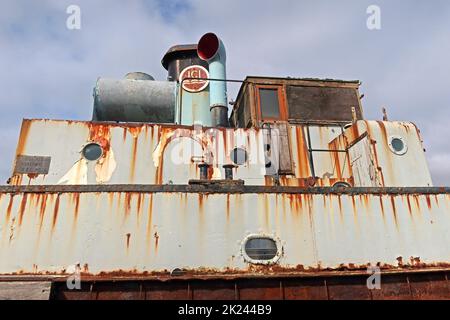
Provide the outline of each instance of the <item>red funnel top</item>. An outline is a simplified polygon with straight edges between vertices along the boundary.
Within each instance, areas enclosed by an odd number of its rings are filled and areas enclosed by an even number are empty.
[[[212,59],[216,54],[219,48],[220,42],[219,38],[213,33],[206,33],[206,34],[202,36],[198,43],[198,46],[197,51],[198,55],[201,59],[206,61]]]

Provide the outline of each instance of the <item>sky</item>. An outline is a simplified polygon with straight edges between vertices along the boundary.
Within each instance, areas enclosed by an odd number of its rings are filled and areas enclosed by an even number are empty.
[[[229,79],[243,79],[246,75],[333,78],[350,80],[361,79],[365,117],[369,119],[382,120],[382,106],[388,109],[389,120],[412,121],[420,128],[435,185],[450,185],[450,90],[449,86],[450,60],[450,2],[446,0],[421,1],[391,0],[294,1],[236,0],[219,1],[211,0],[129,0],[125,1],[113,0],[2,0],[0,10],[0,93],[0,184],[4,183],[10,175],[22,118],[40,118],[90,120],[92,113],[92,91],[98,76],[120,78],[130,71],[142,71],[152,75],[159,80],[166,80],[166,72],[159,62],[169,47],[175,44],[196,43],[205,32],[214,32],[222,38],[227,50],[227,71]],[[69,16],[65,10],[71,5],[77,5],[81,11],[81,29],[69,30],[65,24]],[[366,26],[369,15],[366,8],[376,4],[380,9],[380,30],[371,30]],[[232,86],[228,89],[233,95],[238,89]]]

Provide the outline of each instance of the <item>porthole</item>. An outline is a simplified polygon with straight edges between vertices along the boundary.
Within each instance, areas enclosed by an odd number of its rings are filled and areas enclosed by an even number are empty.
[[[339,181],[335,183],[334,183],[332,187],[335,188],[349,188],[352,186],[347,182],[343,181]]]
[[[242,165],[246,163],[248,159],[248,155],[246,150],[242,148],[235,148],[231,151],[230,156],[230,158],[233,163],[237,165]]]
[[[404,155],[407,151],[408,150],[407,145],[403,138],[399,136],[393,136],[389,137],[389,147],[393,153],[397,154],[398,155]]]
[[[244,240],[243,245],[243,253],[245,260],[251,263],[258,264],[267,264],[276,263],[281,255],[281,246],[279,242],[272,237],[263,235],[250,235]]]
[[[95,143],[90,143],[86,145],[85,145],[82,150],[82,154],[85,159],[91,161],[95,161],[99,159],[103,154],[103,150],[101,146],[99,144]]]

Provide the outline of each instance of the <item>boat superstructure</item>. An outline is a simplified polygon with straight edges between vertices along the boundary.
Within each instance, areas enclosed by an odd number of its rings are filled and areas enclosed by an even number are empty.
[[[418,128],[411,122],[365,120],[359,90],[360,82],[327,79],[263,77],[249,76],[241,81],[227,79],[225,45],[215,34],[207,33],[197,44],[173,46],[164,56],[162,64],[168,71],[168,81],[158,81],[144,73],[130,73],[123,79],[99,78],[94,90],[94,109],[92,121],[32,119],[23,121],[11,177],[6,185],[0,187],[0,295],[63,299],[198,299],[211,298],[234,299],[339,299],[402,299],[449,298],[448,276],[450,268],[450,188],[433,186]],[[229,81],[240,82],[241,86],[230,113],[226,87]],[[382,274],[381,290],[372,290],[366,285],[371,272]]]

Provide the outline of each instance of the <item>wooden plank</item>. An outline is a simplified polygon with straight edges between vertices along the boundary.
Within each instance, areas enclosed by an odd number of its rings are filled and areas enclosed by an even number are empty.
[[[50,296],[51,288],[51,282],[47,281],[45,282],[18,282],[13,281],[9,282],[0,282],[0,300],[49,300]]]

